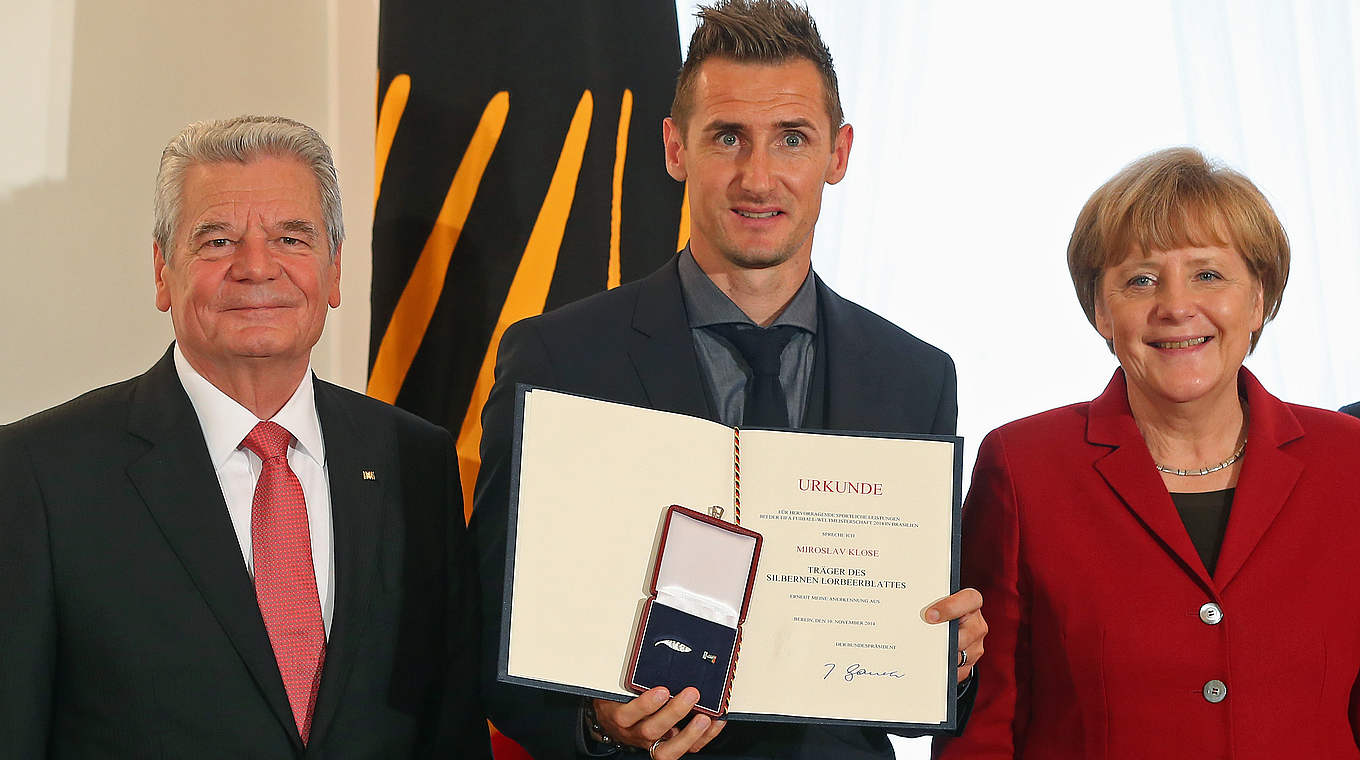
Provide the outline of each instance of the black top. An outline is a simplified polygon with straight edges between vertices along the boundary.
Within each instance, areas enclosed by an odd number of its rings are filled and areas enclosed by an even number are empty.
[[[1214,573],[1217,559],[1224,536],[1235,489],[1230,488],[1216,491],[1196,493],[1170,493],[1172,499],[1194,545],[1210,575]]]

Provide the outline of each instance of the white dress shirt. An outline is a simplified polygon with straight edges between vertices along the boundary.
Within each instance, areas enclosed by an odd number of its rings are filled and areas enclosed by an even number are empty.
[[[176,343],[174,357],[177,373],[197,415],[247,570],[253,579],[251,520],[254,491],[262,468],[261,458],[240,444],[260,419],[197,373],[187,361]],[[288,463],[300,482],[306,502],[314,570],[325,630],[329,638],[333,614],[334,565],[332,547],[332,514],[323,436],[315,404],[311,366],[289,400],[272,419],[294,436],[287,455]]]

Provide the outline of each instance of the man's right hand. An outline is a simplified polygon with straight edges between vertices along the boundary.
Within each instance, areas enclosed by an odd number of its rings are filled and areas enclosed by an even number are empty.
[[[695,714],[683,728],[677,726],[689,714],[701,696],[696,688],[687,687],[672,699],[665,687],[656,687],[625,703],[594,699],[595,714],[601,728],[616,742],[648,750],[660,739],[651,756],[657,760],[675,760],[688,752],[698,752],[722,731],[727,721],[713,720],[704,714]]]

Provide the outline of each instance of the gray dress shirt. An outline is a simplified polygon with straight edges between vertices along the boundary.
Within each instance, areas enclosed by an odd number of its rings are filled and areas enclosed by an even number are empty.
[[[742,425],[747,383],[751,375],[751,369],[737,348],[710,328],[720,324],[755,324],[700,268],[687,248],[678,259],[678,271],[683,296],[699,362],[721,422],[733,427]],[[817,297],[814,279],[810,270],[805,280],[789,304],[772,324],[799,328],[780,354],[780,381],[786,395],[790,427],[797,428],[802,425],[814,367],[815,339],[817,327]]]

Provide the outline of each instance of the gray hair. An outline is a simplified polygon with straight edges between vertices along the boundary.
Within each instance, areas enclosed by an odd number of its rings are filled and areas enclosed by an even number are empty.
[[[162,154],[155,188],[153,237],[168,262],[173,250],[173,239],[179,218],[185,172],[192,166],[220,162],[246,163],[263,156],[296,158],[311,170],[316,180],[323,221],[333,259],[345,237],[338,179],[330,148],[316,131],[307,125],[284,117],[244,115],[228,119],[192,123],[183,128],[168,144]]]

